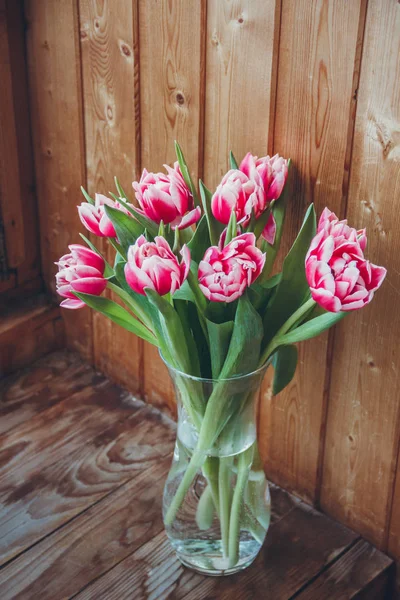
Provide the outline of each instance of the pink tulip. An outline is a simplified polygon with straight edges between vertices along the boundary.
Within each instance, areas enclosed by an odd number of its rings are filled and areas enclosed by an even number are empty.
[[[267,156],[259,158],[249,153],[248,153],[241,162],[239,169],[249,177],[253,177],[252,173],[256,170],[260,177],[265,194],[265,199],[267,204],[271,201],[279,198],[287,179],[288,173],[288,161],[277,154],[272,157]]]
[[[249,176],[240,170],[230,170],[224,176],[212,198],[211,203],[212,212],[215,218],[222,223],[228,224],[230,219],[231,213],[235,211],[238,224],[239,223],[246,226],[250,220],[253,209],[256,218],[265,210],[265,194],[262,187],[262,182],[256,170]]]
[[[364,251],[367,241],[365,230],[357,230],[348,226],[346,220],[341,221],[326,207],[320,218],[317,233],[312,241],[305,260],[306,275],[313,299],[325,309],[332,312],[349,311],[361,308],[372,300],[374,293],[381,285],[386,275],[386,268],[374,265],[364,258]]]
[[[164,165],[168,174],[160,173],[150,173],[144,169],[139,183],[134,181],[132,185],[135,191],[135,195],[140,205],[140,209],[135,208],[135,211],[146,216],[151,220],[159,224],[162,220],[164,224],[170,224],[172,228],[184,229],[197,222],[201,216],[201,211],[200,206],[193,210],[193,200],[192,195],[183,178],[177,162],[176,161],[174,168]]]
[[[149,288],[156,291],[161,296],[170,292],[172,295],[181,286],[187,277],[190,266],[190,251],[186,245],[182,246],[181,254],[183,258],[181,264],[173,253],[167,241],[163,237],[157,236],[154,242],[148,242],[142,234],[137,240],[135,244],[129,247],[127,258],[128,260],[125,266],[125,275],[128,285],[136,292],[145,296],[145,289]]]
[[[61,302],[61,307],[72,309],[77,309],[86,306],[84,302],[80,300],[74,295],[73,291],[95,295],[99,295],[103,292],[107,285],[107,280],[103,277],[105,266],[103,258],[93,251],[79,244],[72,244],[69,246],[70,254],[63,255],[57,263],[59,271],[56,275],[56,284],[58,294],[66,299]]]
[[[126,214],[130,214],[126,208],[119,203],[101,194],[95,193],[95,205],[85,202],[78,206],[78,211],[82,224],[92,233],[101,237],[109,237],[116,238],[117,236],[114,226],[104,210],[104,206],[106,205],[119,210]]]
[[[219,246],[210,247],[206,252],[203,259],[200,263],[198,271],[199,285],[204,295],[210,300],[216,302],[232,302],[241,296],[246,288],[252,284],[261,273],[265,263],[265,255],[256,246],[256,239],[254,233],[245,233],[236,237],[224,247],[220,241]]]
[[[242,160],[239,169],[249,176],[256,171],[261,179],[263,188],[265,193],[265,200],[264,211],[268,206],[272,200],[277,200],[280,196],[287,180],[288,172],[288,161],[277,154],[272,157],[267,156],[259,158],[249,153]],[[272,245],[275,241],[276,227],[274,216],[271,214],[265,227],[262,233],[263,238]]]

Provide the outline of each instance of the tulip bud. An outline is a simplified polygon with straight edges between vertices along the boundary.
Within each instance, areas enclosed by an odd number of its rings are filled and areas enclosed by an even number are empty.
[[[103,292],[107,285],[107,281],[104,277],[105,263],[102,257],[93,251],[79,244],[72,244],[69,246],[70,254],[63,255],[57,263],[59,270],[56,276],[57,293],[66,299],[61,302],[61,307],[72,309],[76,309],[85,306],[85,303],[77,298],[73,292],[80,292],[95,295],[99,295]]]
[[[119,210],[127,214],[131,214],[123,205],[101,194],[95,194],[95,205],[84,202],[78,207],[78,211],[81,221],[88,231],[100,237],[105,237],[116,238],[117,236],[114,226],[104,210],[104,206],[106,205]]]
[[[312,241],[305,260],[306,275],[312,297],[320,305],[327,310],[333,312],[357,310],[367,304],[372,300],[374,293],[381,285],[386,275],[386,268],[374,265],[365,259],[363,252],[367,242],[365,230],[356,230],[347,225],[347,220],[339,221],[335,214],[326,208],[321,215],[316,235]]]
[[[125,266],[125,275],[128,285],[136,292],[145,296],[145,289],[150,288],[155,291],[161,296],[169,293],[173,294],[183,283],[187,277],[190,266],[190,251],[185,244],[180,252],[183,258],[181,264],[173,253],[167,241],[162,236],[157,236],[154,242],[148,242],[142,234],[134,245],[130,246],[127,256],[127,263]]]
[[[210,300],[216,302],[232,302],[241,296],[247,287],[251,285],[261,273],[265,263],[265,255],[256,246],[256,239],[254,233],[245,233],[236,237],[224,247],[220,240],[219,247],[213,246],[208,249],[199,265],[198,274],[200,288],[205,296]]]
[[[193,200],[192,195],[184,180],[180,171],[177,161],[173,168],[165,165],[168,174],[160,173],[150,173],[144,168],[140,181],[132,183],[140,208],[133,209],[156,223],[170,224],[172,228],[184,229],[197,222],[201,216],[201,211],[200,206],[193,210]]]

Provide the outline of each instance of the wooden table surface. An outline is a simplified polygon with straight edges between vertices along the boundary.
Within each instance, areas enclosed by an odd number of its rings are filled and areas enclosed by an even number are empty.
[[[0,599],[53,600],[68,598],[103,600],[162,599],[254,599],[285,600],[291,598],[322,600],[357,598],[390,598],[388,587],[392,578],[392,561],[353,532],[323,515],[277,487],[272,486],[273,520],[263,550],[253,565],[241,574],[221,579],[201,576],[183,567],[170,548],[163,530],[161,511],[162,490],[170,464],[175,434],[175,426],[166,416],[121,390],[80,360],[77,355],[62,351],[43,358],[27,369],[0,382]]]

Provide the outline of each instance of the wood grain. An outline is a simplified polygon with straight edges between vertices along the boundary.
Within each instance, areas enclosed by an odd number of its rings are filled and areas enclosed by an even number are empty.
[[[87,178],[88,190],[93,197],[96,192],[108,195],[109,190],[115,193],[114,176],[116,175],[126,191],[131,193],[131,182],[138,176],[137,161],[138,163],[136,104],[138,100],[135,79],[137,64],[136,41],[135,2],[120,2],[116,11],[111,1],[97,2],[93,0],[79,0],[80,35],[82,54],[82,65]],[[140,340],[98,313],[93,314],[94,356],[96,367],[135,393],[140,387],[140,372],[142,345]],[[107,242],[93,236],[93,241],[113,265],[115,252]]]
[[[351,224],[367,228],[369,235],[366,253],[377,264],[383,264],[389,272],[383,288],[375,297],[372,305],[349,317],[338,329],[335,339],[335,358],[332,369],[321,501],[323,508],[384,548],[387,540],[400,430],[399,395],[399,369],[400,359],[398,339],[400,316],[396,308],[400,291],[399,231],[400,223],[398,204],[400,189],[399,160],[400,154],[400,5],[389,1],[381,2],[373,0],[368,6],[359,90],[347,216]],[[400,528],[398,495],[394,494],[393,519],[390,527],[391,549],[398,557]]]
[[[202,116],[204,100],[203,80],[204,76],[203,49],[205,26],[205,0],[183,0],[150,2],[139,0],[140,38],[140,103],[141,125],[141,167],[154,172],[160,172],[164,163],[172,164],[176,160],[174,148],[174,139],[180,143],[195,182],[200,175],[203,155]],[[156,349],[145,344],[144,353],[144,392],[147,399],[154,404],[159,405],[167,404],[170,411],[175,411],[174,392],[166,368],[159,357]]]
[[[5,234],[8,266],[12,268],[18,267],[24,260],[26,255],[24,230],[25,226],[22,207],[22,198],[20,182],[20,166],[19,162],[15,113],[14,108],[13,87],[10,56],[13,47],[12,40],[12,33],[9,28],[5,4],[0,10],[0,79],[2,83],[2,92],[0,96],[0,203]]]
[[[162,491],[170,460],[164,460],[122,486],[66,525],[34,546],[29,552],[16,559],[1,571],[0,580],[0,595],[3,600],[22,600],[35,599],[39,596],[44,600],[52,600],[69,597],[75,594],[91,581],[115,565],[162,529],[161,509]]]
[[[319,214],[326,205],[339,214],[341,204],[348,131],[348,123],[352,106],[354,68],[358,36],[358,25],[361,13],[361,2],[330,2],[321,0],[292,2],[283,0],[279,53],[277,99],[273,151],[292,158],[294,166],[293,194],[286,223],[285,252],[293,241],[306,208],[312,200]],[[283,487],[293,490],[307,500],[314,501],[316,497],[321,436],[324,432],[326,405],[327,336],[326,334],[300,346],[297,375],[284,392],[276,397],[271,396],[270,379],[266,379],[261,400],[260,443],[269,476]]]
[[[391,561],[365,542],[359,543],[357,534],[332,521],[276,486],[271,485],[272,507],[271,527],[263,550],[251,567],[237,576],[221,578],[205,577],[183,568],[166,538],[161,519],[162,490],[171,458],[175,426],[157,410],[131,398],[119,388],[104,380],[79,390],[69,399],[63,399],[1,437],[0,514],[0,546],[2,567],[0,571],[0,597],[5,600],[35,600],[39,597],[50,600],[69,598],[106,600],[186,598],[232,598],[249,599],[263,596],[266,589],[272,598],[289,598],[305,592],[309,586],[330,590],[335,579],[343,597],[350,597],[373,598],[388,586]],[[42,377],[44,397],[52,397],[74,387],[71,370],[66,369],[65,389],[60,388],[60,353],[48,359],[47,369],[55,375],[54,380]],[[39,370],[47,368],[44,360],[32,371],[33,385],[26,387],[26,403],[36,406]],[[20,390],[24,387],[27,375],[25,371],[21,375]]]
[[[301,593],[296,597],[302,600],[320,600],[324,598],[331,600],[342,600],[346,598],[355,598],[365,600],[374,600],[388,598],[389,584],[387,571],[394,566],[390,559],[363,540],[358,540],[350,549],[320,575]]]
[[[34,298],[22,299],[22,302],[13,302],[7,301],[7,307],[3,308],[0,320],[0,379],[20,368],[25,366],[45,354],[65,345],[64,330],[59,308],[49,303],[47,298],[40,295]]]
[[[159,413],[139,402],[129,406],[128,413],[115,394],[108,392],[109,399],[115,406],[108,423],[94,415],[95,426],[85,430],[85,441],[74,450],[65,453],[56,461],[38,472],[34,469],[25,473],[22,480],[12,485],[0,483],[0,564],[4,563],[55,530],[126,482],[146,471],[166,457],[170,458],[175,432],[171,425]],[[13,469],[20,471],[17,463]]]
[[[63,350],[42,358],[23,370],[0,381],[0,433],[3,434],[18,425],[30,419],[36,414],[48,408],[67,397],[72,395],[85,387],[96,384],[103,380],[102,376],[95,372],[88,364],[83,362],[77,354]]]
[[[80,223],[76,209],[80,186],[84,180],[83,126],[82,122],[79,55],[79,32],[76,3],[72,0],[57,3],[50,0],[27,0],[24,5],[27,24],[27,40],[31,111],[34,145],[34,157],[40,218],[42,267],[44,279],[49,290],[55,292],[55,261],[67,251],[68,244],[79,241],[78,234]],[[76,349],[87,358],[92,356],[91,314],[87,308],[77,311],[62,310],[62,315],[65,322],[68,345]]]
[[[218,2],[209,0],[207,12],[205,141],[204,160],[204,175],[206,184],[210,189],[215,188],[228,168],[228,157],[231,149],[239,161],[249,151],[262,156],[267,154],[272,142],[271,132],[274,120],[276,75],[279,35],[280,0],[222,0]]]
[[[166,535],[163,531],[94,582],[87,587],[82,593],[76,597],[80,600],[132,600],[138,598],[156,598],[160,600],[166,598],[173,598],[177,600],[183,598],[198,585],[207,579],[203,576],[184,568],[172,550]],[[279,488],[271,485],[272,509],[272,523],[276,523],[287,515],[299,503],[292,497]]]

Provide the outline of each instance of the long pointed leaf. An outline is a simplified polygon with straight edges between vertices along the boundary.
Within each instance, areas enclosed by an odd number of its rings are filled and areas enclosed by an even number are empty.
[[[139,236],[143,234],[144,229],[138,221],[117,209],[104,205],[105,212],[113,224],[118,237],[118,239],[125,253],[127,253],[129,246],[134,244]]]
[[[347,313],[343,311],[344,312],[332,313],[330,312],[310,320],[301,325],[278,339],[278,343],[283,345],[296,343],[313,338],[337,323],[345,317]]]
[[[75,292],[75,295],[91,308],[101,313],[117,324],[152,344],[158,346],[156,338],[151,333],[145,326],[133,317],[130,313],[113,301],[103,296],[96,296],[88,294]]]
[[[274,367],[273,394],[276,395],[286,387],[290,382],[295,374],[297,363],[297,358],[298,354],[296,346],[292,345],[288,345],[279,347],[272,357],[272,363]]]
[[[182,151],[178,142],[175,140],[175,149],[180,169],[183,177],[192,194],[194,202],[195,207],[200,206],[200,203],[196,188],[195,187],[188,167]]]
[[[201,197],[204,211],[207,221],[209,233],[210,241],[213,246],[217,245],[221,233],[223,229],[223,226],[217,222],[212,213],[211,206],[211,202],[212,194],[207,188],[201,180],[199,181],[200,193]]]
[[[316,229],[316,220],[314,206],[311,204],[307,211],[300,231],[293,245],[284,261],[282,271],[282,277],[264,317],[264,330],[265,336],[263,344],[265,347],[287,319],[303,304],[309,292],[309,288],[305,274],[305,257]]]

